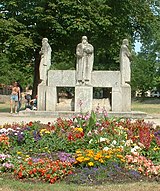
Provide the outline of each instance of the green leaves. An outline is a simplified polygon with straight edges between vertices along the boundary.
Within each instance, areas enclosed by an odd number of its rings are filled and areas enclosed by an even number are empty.
[[[0,52],[5,53],[7,58],[6,65],[16,65],[16,69],[17,73],[24,71],[24,76],[27,75],[25,68],[26,65],[30,67],[30,78],[32,78],[33,70],[33,60],[35,63],[35,75],[38,76],[39,57],[38,53],[40,50],[42,37],[47,37],[52,48],[52,60],[54,63],[54,69],[75,69],[75,47],[80,41],[82,36],[85,35],[88,37],[89,41],[95,48],[95,54],[94,69],[111,70],[119,70],[119,64],[118,59],[121,42],[125,38],[129,38],[130,42],[133,43],[135,39],[140,38],[143,43],[152,42],[158,37],[159,21],[159,1],[155,0],[150,1],[138,0],[131,1],[125,0],[117,1],[119,0],[92,0],[88,1],[82,0],[52,0],[46,1],[38,0],[34,1],[12,0],[2,0],[0,10],[0,36],[1,40],[0,47]],[[39,79],[35,77],[36,80]]]

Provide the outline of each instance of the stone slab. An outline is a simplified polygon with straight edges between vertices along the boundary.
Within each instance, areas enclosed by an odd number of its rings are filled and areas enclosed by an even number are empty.
[[[74,87],[76,83],[76,79],[75,75],[76,71],[74,70],[49,70],[48,73],[48,86],[63,87]]]
[[[48,86],[65,87],[74,87],[76,84],[76,71],[74,70],[49,70],[48,73]],[[120,71],[94,71],[93,70],[92,75],[91,83],[93,87],[107,87],[120,86]]]
[[[75,112],[88,112],[89,110],[89,113],[92,109],[92,105],[93,93],[93,87],[81,86],[76,86],[75,89]]]
[[[18,115],[16,116],[32,116],[30,117],[36,116],[47,117],[45,118],[49,117],[53,117],[56,118],[60,117],[65,118],[69,118],[75,115],[79,114],[79,112],[69,111],[65,112],[67,111],[58,111],[54,112],[44,111],[34,111],[30,110],[32,111],[20,111]],[[108,117],[116,117],[129,118],[138,119],[142,119],[147,117],[147,113],[138,111],[133,111],[129,112],[108,112]]]
[[[92,86],[97,87],[109,87],[120,86],[120,71],[93,71],[92,74],[92,78],[91,82]]]

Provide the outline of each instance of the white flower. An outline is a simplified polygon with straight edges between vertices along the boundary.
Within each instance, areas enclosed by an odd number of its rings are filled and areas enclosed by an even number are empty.
[[[133,145],[133,141],[130,139],[126,141],[125,146],[131,146],[132,143]]]
[[[87,134],[87,136],[91,136],[92,134],[92,132],[90,130]]]
[[[8,131],[4,128],[2,128],[1,130],[0,128],[0,133],[4,133]]]
[[[131,152],[134,152],[132,153],[139,151],[137,150],[141,150],[142,149],[138,146],[134,146],[134,148],[131,148]]]
[[[106,138],[100,137],[99,142],[104,142],[109,140]]]
[[[103,150],[105,151],[107,151],[111,148],[107,147],[104,147]]]
[[[114,141],[110,144],[115,145],[117,144],[116,140],[112,140]]]

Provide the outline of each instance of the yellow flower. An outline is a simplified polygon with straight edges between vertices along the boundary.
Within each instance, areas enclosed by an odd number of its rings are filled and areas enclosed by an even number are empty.
[[[90,154],[94,155],[94,151],[92,150],[86,150],[87,153]]]
[[[84,161],[89,161],[91,159],[88,157],[84,157]]]
[[[17,154],[20,155],[23,153],[18,151],[17,150]]]
[[[160,150],[160,148],[156,147],[154,147],[153,150],[155,151]]]
[[[96,157],[95,155],[94,160],[99,160],[99,157]]]
[[[85,157],[78,157],[75,159],[79,162],[83,162],[84,158]]]
[[[82,154],[78,154],[75,156],[79,157],[83,155]]]
[[[94,163],[93,162],[89,162],[88,165],[89,166],[94,166]]]
[[[45,129],[41,129],[40,133],[42,133],[47,130]]]
[[[104,163],[104,160],[103,159],[99,159],[99,162]]]
[[[125,162],[125,159],[119,159],[123,162]]]
[[[77,154],[81,153],[81,151],[79,150],[77,150],[76,153]]]
[[[45,134],[50,134],[50,131],[47,131],[46,129]]]
[[[106,156],[104,157],[108,159],[112,157],[110,155],[106,155]]]
[[[76,131],[83,132],[83,129],[81,128],[75,128]]]
[[[86,154],[86,156],[91,157],[95,156],[94,155],[89,153],[90,154]]]
[[[27,155],[24,157],[28,158],[31,156]]]
[[[122,159],[123,157],[124,156],[118,154],[116,155],[117,157]]]

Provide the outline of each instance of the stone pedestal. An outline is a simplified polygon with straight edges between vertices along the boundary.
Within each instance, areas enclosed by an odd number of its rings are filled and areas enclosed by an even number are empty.
[[[112,90],[112,111],[115,112],[115,111],[118,112],[122,111],[122,99],[121,88],[119,87],[113,87]]]
[[[76,86],[76,71],[74,70],[50,70],[48,73],[48,82],[47,86],[45,85],[39,85],[38,88],[38,110],[41,111],[52,111],[54,112],[61,109],[60,104],[58,106],[57,101],[57,87],[75,87],[75,98],[76,99],[72,100],[71,104],[67,102],[67,106],[63,107],[65,111],[74,111],[78,113],[79,112],[89,112],[96,107],[95,106],[93,99],[93,87],[97,87],[106,88],[104,87],[112,88],[112,106],[111,111],[114,112],[130,112],[131,110],[131,88],[129,84],[126,84],[122,85],[121,82],[121,75],[120,71],[95,71],[91,72],[92,78],[91,82],[92,86]],[[106,109],[106,100],[99,100],[101,101],[96,100],[96,101],[101,102],[100,107],[105,107]],[[110,110],[110,108],[107,109]]]
[[[38,88],[38,97],[37,101],[38,99],[37,104],[37,109],[40,111],[45,111],[46,109],[46,94],[47,86],[45,85],[39,85]]]
[[[57,98],[57,94],[56,87],[54,87],[48,86],[46,93],[46,111],[56,111]]]
[[[122,112],[130,112],[131,110],[131,88],[129,84],[126,84],[121,87],[122,91]]]
[[[90,112],[92,110],[92,106],[93,92],[93,87],[81,86],[76,86],[75,89],[75,112]]]

